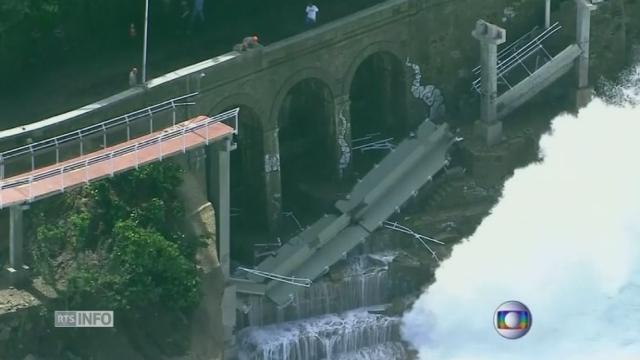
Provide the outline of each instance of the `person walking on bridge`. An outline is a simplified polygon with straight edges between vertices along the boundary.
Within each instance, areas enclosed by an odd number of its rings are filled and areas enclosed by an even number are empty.
[[[137,77],[138,71],[136,67],[132,68],[129,74],[129,83],[130,87],[136,87],[138,84],[138,79]]]
[[[204,0],[194,0],[194,5],[191,18],[191,22],[193,23],[197,20],[198,20],[203,23],[205,22],[205,18],[203,10],[204,6]]]
[[[305,25],[309,27],[313,26],[316,24],[317,20],[317,13],[319,12],[319,8],[316,5],[312,3],[308,3],[308,4],[305,11],[306,11]]]

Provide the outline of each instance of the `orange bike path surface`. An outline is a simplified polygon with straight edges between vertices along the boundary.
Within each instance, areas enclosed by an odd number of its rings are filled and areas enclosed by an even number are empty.
[[[37,200],[89,182],[95,181],[105,177],[172,156],[184,150],[189,150],[210,142],[219,140],[233,133],[233,128],[220,122],[216,122],[195,130],[188,130],[183,134],[154,143],[143,148],[85,166],[79,166],[75,169],[54,175],[17,186],[0,190],[0,208],[3,208]],[[0,184],[7,184],[19,179],[23,179],[74,164],[103,155],[152,139],[161,135],[208,119],[206,116],[199,116],[161,131],[156,132],[78,157],[2,180]]]

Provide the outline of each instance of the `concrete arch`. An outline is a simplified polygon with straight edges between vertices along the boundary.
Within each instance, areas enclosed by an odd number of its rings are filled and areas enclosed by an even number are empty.
[[[251,94],[242,92],[240,93],[235,93],[221,99],[208,108],[207,115],[211,116],[222,112],[233,106],[244,106],[253,110],[258,114],[263,114],[264,110],[261,105],[261,102],[254,96]],[[262,118],[261,120],[263,123],[266,119]]]
[[[371,56],[378,53],[386,53],[390,54],[402,64],[404,65],[404,60],[406,57],[406,51],[399,42],[383,41],[373,43],[369,44],[360,51],[356,52],[357,56],[350,64],[342,78],[345,81],[343,81],[340,95],[349,95],[350,93],[351,87],[357,71],[362,63]],[[406,75],[406,68],[402,70]]]
[[[278,128],[278,117],[282,104],[290,90],[300,82],[307,79],[316,79],[318,80],[327,86],[333,97],[338,93],[334,79],[336,78],[330,72],[320,67],[308,67],[300,70],[288,77],[280,86],[278,91],[273,99],[268,121],[268,128]]]

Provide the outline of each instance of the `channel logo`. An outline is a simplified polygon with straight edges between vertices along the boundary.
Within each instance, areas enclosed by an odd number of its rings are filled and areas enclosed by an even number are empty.
[[[494,325],[497,332],[506,339],[515,339],[520,338],[527,334],[531,327],[532,321],[531,313],[525,305],[517,301],[509,301],[500,305],[497,309],[494,316]]]

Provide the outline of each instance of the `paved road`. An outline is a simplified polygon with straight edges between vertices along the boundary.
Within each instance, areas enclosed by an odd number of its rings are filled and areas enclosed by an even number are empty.
[[[0,130],[37,121],[95,101],[125,89],[128,85],[128,73],[130,68],[141,63],[141,46],[126,46],[119,51],[103,52],[90,52],[53,66],[41,65],[39,70],[22,74],[21,81],[0,88]],[[152,18],[150,22],[148,64],[148,78],[227,52],[246,35],[259,34],[262,43],[268,44],[304,30],[304,11],[307,1],[293,0],[273,2],[263,2],[254,9],[226,7],[210,0],[205,2],[207,17],[205,25],[187,35],[179,24],[173,29],[154,29]],[[379,0],[318,0],[314,2],[320,7],[319,24],[339,18],[383,1]]]

